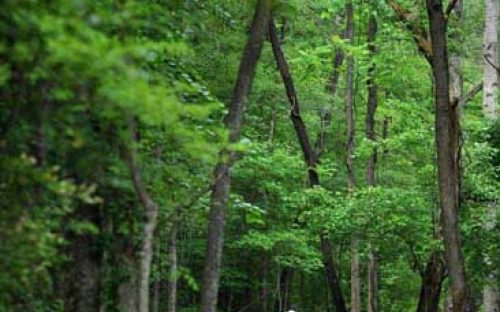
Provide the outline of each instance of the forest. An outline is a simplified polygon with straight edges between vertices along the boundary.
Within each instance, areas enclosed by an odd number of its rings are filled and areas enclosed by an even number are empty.
[[[498,30],[500,0],[2,0],[0,8],[0,312],[164,312],[500,312],[500,178],[499,61]]]

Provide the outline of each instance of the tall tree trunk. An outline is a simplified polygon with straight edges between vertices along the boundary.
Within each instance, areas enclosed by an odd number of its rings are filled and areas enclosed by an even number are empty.
[[[498,52],[497,48],[498,42],[498,31],[499,5],[497,0],[485,0],[485,15],[484,48],[483,54],[485,59],[484,68],[484,79],[483,108],[485,117],[491,120],[496,120],[497,116],[497,95],[499,83],[498,70]],[[485,312],[500,312],[500,294],[499,290],[495,288],[495,283],[498,273],[498,269],[495,269],[493,264],[493,269],[487,278],[483,293],[483,301]],[[491,216],[485,225],[486,230],[491,230],[495,227],[495,223],[497,211],[497,205],[494,201],[488,204],[488,209]],[[486,263],[491,263],[490,259],[486,258]]]
[[[345,107],[347,127],[347,142],[346,146],[347,154],[346,161],[349,191],[353,191],[355,187],[355,176],[353,159],[354,153],[355,126],[354,111],[354,58],[352,55],[348,55],[347,60],[346,83]],[[346,39],[351,43],[353,42],[354,34],[354,25],[353,6],[352,1],[349,1],[346,7],[347,20]]]
[[[281,272],[279,278],[278,285],[277,294],[275,302],[275,310],[278,312],[287,312],[290,308],[290,295],[292,284],[294,273],[294,269],[286,267]]]
[[[127,279],[118,285],[117,291],[118,301],[118,306],[120,311],[127,312],[137,312],[138,302],[137,275],[135,261],[134,262],[132,254],[129,258],[128,255],[125,260],[121,264],[126,266],[129,272],[128,273]]]
[[[212,189],[211,206],[209,215],[207,241],[203,285],[201,295],[201,312],[216,312],[220,270],[223,247],[223,234],[226,220],[227,208],[231,182],[231,178],[229,172],[235,160],[236,156],[234,152],[224,149],[221,153],[219,162],[214,171],[214,185]],[[258,60],[260,56],[266,33],[267,25],[271,15],[272,0],[259,0],[257,2],[249,37],[241,59],[238,75],[229,107],[229,113],[226,120],[226,124],[229,130],[229,143],[235,143],[239,141],[244,109],[247,96],[250,91]]]
[[[142,240],[140,252],[138,301],[138,312],[149,312],[149,288],[151,265],[153,254],[153,247],[154,233],[156,226],[159,207],[150,196],[144,184],[141,171],[137,162],[137,154],[133,145],[126,153],[125,157],[130,171],[134,188],[137,195],[144,208],[144,219],[142,233]],[[136,140],[136,133],[134,124],[131,121],[130,126],[131,137],[133,144]]]
[[[174,225],[171,230],[170,236],[168,242],[168,283],[167,287],[168,295],[167,312],[175,312],[177,303],[177,269],[178,265],[177,252],[177,227],[178,226]]]
[[[366,138],[372,142],[376,142],[375,129],[375,115],[378,103],[377,93],[378,87],[375,81],[375,64],[374,58],[377,51],[375,40],[376,40],[377,30],[377,22],[376,18],[373,14],[369,19],[368,38],[368,45],[372,64],[371,65],[368,72],[368,96],[366,120],[365,119]],[[376,312],[378,309],[378,295],[377,256],[375,252],[371,249],[369,258],[368,271],[368,312]],[[375,172],[377,157],[377,149],[374,147],[368,161],[366,176],[367,184],[372,187],[376,186]]]
[[[367,312],[376,312],[378,309],[378,286],[377,257],[375,253],[371,252],[370,254],[368,268],[368,289]]]
[[[486,284],[483,291],[483,301],[485,312],[500,312],[500,292],[497,287],[498,275],[498,263],[494,263],[489,256],[486,256],[485,262],[488,264],[491,270],[487,276],[486,280]],[[488,207],[489,217],[487,222],[486,220],[485,229],[488,231],[493,231],[495,227],[496,214],[497,214],[496,202],[488,203]]]
[[[290,116],[304,157],[305,162],[308,167],[308,173],[310,186],[315,186],[319,185],[319,178],[316,169],[316,157],[311,145],[305,124],[300,114],[300,107],[298,99],[291,74],[282,49],[280,42],[276,33],[276,27],[273,20],[269,20],[269,35],[275,60],[283,80],[286,92],[291,108]]]
[[[324,107],[321,113],[321,130],[318,137],[318,141],[316,145],[317,150],[316,154],[318,159],[320,158],[325,148],[326,142],[326,137],[327,131],[331,123],[331,110],[334,104],[336,97],[338,87],[338,83],[340,76],[340,67],[342,66],[345,56],[344,51],[340,48],[336,48],[333,59],[333,66],[332,73],[328,82],[327,88],[332,98],[332,103]],[[341,36],[345,39],[345,30]],[[338,22],[335,22],[334,25],[337,26]]]
[[[483,55],[485,60],[484,65],[484,78],[483,105],[484,113],[487,118],[496,118],[496,107],[498,87],[498,53],[497,49],[498,41],[498,29],[499,7],[498,0],[485,0],[485,23]]]
[[[72,282],[76,282],[76,302],[73,311],[80,312],[86,312],[97,311],[99,308],[99,280],[100,276],[99,272],[100,266],[99,256],[94,249],[97,243],[96,238],[95,237],[89,238],[91,234],[87,234],[76,241],[79,242],[75,244],[76,254],[75,260],[76,264],[74,268],[76,274],[77,274]]]
[[[336,311],[347,311],[347,310],[340,286],[340,279],[339,279],[335,264],[333,260],[333,256],[331,242],[326,233],[321,235],[320,242],[324,265],[328,284],[331,291],[333,303],[336,308]]]
[[[361,312],[361,289],[360,268],[358,250],[358,246],[359,242],[358,239],[353,236],[351,239],[351,312]]]
[[[430,30],[432,45],[432,68],[435,84],[435,95],[436,117],[435,125],[436,131],[438,174],[438,178],[444,246],[446,263],[451,281],[453,304],[454,312],[470,312],[475,310],[470,296],[469,286],[467,282],[465,264],[461,248],[459,224],[459,196],[460,192],[459,151],[458,141],[459,131],[459,123],[455,105],[450,101],[449,86],[450,86],[446,32],[446,20],[443,10],[442,0],[427,0],[427,10],[429,17]]]
[[[261,312],[266,312],[268,311],[268,307],[269,289],[269,283],[268,279],[269,271],[269,261],[268,256],[265,256],[262,263],[262,271],[261,299]]]
[[[375,43],[377,32],[377,22],[376,18],[373,14],[369,19],[368,36],[368,45],[370,53],[371,63],[368,73],[368,79],[367,84],[368,92],[367,111],[365,123],[366,134],[366,138],[372,142],[376,142],[375,125],[375,116],[378,104],[378,100],[377,95],[378,87],[375,81],[375,62],[374,58],[377,52],[376,43]],[[374,147],[368,161],[366,176],[367,184],[370,186],[376,186],[375,172],[377,157],[377,149]]]
[[[345,105],[346,119],[346,158],[347,178],[348,190],[351,194],[354,191],[356,183],[355,178],[353,158],[354,150],[355,129],[354,110],[354,59],[352,55],[347,55],[346,83]],[[351,258],[351,311],[358,312],[361,310],[361,287],[360,268],[358,252],[359,239],[357,233],[353,233],[351,239],[351,246],[350,250]],[[345,39],[352,44],[354,37],[354,13],[352,1],[349,1],[346,5],[346,10],[347,22],[345,35]]]
[[[300,107],[292,78],[282,49],[276,32],[276,28],[272,19],[269,23],[269,34],[272,46],[274,56],[285,86],[286,92],[291,108],[291,119],[303,153],[306,164],[308,168],[309,183],[311,187],[319,186],[319,178],[316,169],[316,158],[310,142],[306,127],[300,114]],[[346,311],[345,302],[343,298],[341,287],[334,264],[332,257],[331,249],[321,248],[324,253],[322,254],[328,281],[333,298],[338,298],[336,307],[338,312],[342,312]],[[332,246],[326,233],[322,233],[320,236],[322,246]]]
[[[422,281],[417,312],[439,312],[439,306],[442,283],[445,275],[445,265],[441,258],[441,252],[435,251],[431,256],[422,275]]]

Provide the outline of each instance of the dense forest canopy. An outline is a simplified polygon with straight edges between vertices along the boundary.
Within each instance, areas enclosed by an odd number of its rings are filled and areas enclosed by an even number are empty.
[[[500,124],[497,107],[500,64],[498,56],[499,0],[117,0],[3,0],[0,9],[0,311],[279,312],[291,311],[382,312],[500,312],[500,223],[497,205],[500,198]]]

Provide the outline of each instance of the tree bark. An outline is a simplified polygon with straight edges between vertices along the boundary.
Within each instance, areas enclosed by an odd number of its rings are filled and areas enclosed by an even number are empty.
[[[277,295],[275,301],[275,310],[278,312],[287,312],[290,308],[290,295],[293,278],[294,270],[291,268],[286,267],[281,271],[278,283]]]
[[[351,239],[351,312],[361,312],[361,289],[360,268],[358,250],[358,243],[359,243],[358,239],[353,236]]]
[[[120,284],[117,289],[118,301],[119,310],[125,312],[136,312],[138,307],[138,297],[136,263],[133,259],[133,257],[128,257],[127,255],[127,259],[121,264],[126,266],[129,271],[129,275],[126,280],[121,283]]]
[[[374,58],[377,52],[376,43],[375,43],[377,32],[377,22],[376,18],[373,14],[369,19],[368,36],[368,45],[370,54],[371,62],[372,63],[368,71],[368,79],[367,84],[368,92],[367,111],[365,123],[366,134],[366,138],[372,142],[376,142],[375,127],[375,116],[378,104],[377,94],[378,88],[374,76],[376,68]],[[368,161],[366,176],[367,184],[370,186],[376,186],[375,172],[377,157],[377,149],[373,147],[372,153]]]
[[[498,87],[498,53],[497,49],[498,41],[498,20],[499,16],[498,7],[498,0],[485,0],[485,22],[483,55],[485,59],[484,66],[484,81],[483,104],[484,115],[488,118],[496,119],[496,107]]]
[[[276,63],[282,77],[286,91],[286,94],[290,104],[291,108],[290,116],[303,153],[305,162],[308,167],[307,167],[310,184],[310,186],[314,186],[319,185],[319,178],[316,169],[316,157],[311,145],[305,124],[300,114],[300,107],[298,99],[291,74],[278,38],[276,32],[276,28],[273,20],[270,20],[269,25],[269,34]]]
[[[276,28],[272,19],[269,23],[269,34],[272,46],[274,56],[285,86],[286,92],[291,108],[291,117],[294,127],[297,136],[304,156],[305,162],[308,168],[309,183],[311,187],[319,186],[319,178],[316,169],[316,158],[310,142],[306,127],[300,114],[300,107],[293,80],[276,32]],[[343,298],[341,287],[332,258],[331,248],[331,244],[326,234],[323,232],[320,236],[322,248],[321,249],[329,286],[332,293],[332,297],[336,298],[336,307],[338,312],[346,312],[345,302]],[[330,248],[324,247],[329,245]]]
[[[205,260],[203,285],[201,295],[201,312],[216,312],[221,259],[223,250],[223,235],[226,219],[228,198],[230,190],[231,180],[229,172],[235,160],[235,153],[224,149],[221,153],[219,162],[214,171],[214,185],[212,189],[211,206],[209,215],[206,256]],[[266,33],[267,25],[271,15],[272,0],[259,0],[257,3],[248,41],[244,50],[239,68],[238,75],[229,107],[229,113],[226,119],[226,124],[229,130],[229,143],[238,143],[242,124],[243,114],[247,96],[250,91],[258,60],[260,56]]]
[[[167,289],[168,295],[167,312],[175,312],[177,303],[177,268],[178,264],[177,253],[177,226],[174,226],[171,231],[170,236],[168,242],[168,268],[169,268]]]
[[[483,109],[485,117],[491,120],[496,120],[497,116],[497,95],[499,83],[498,70],[498,29],[499,7],[498,0],[485,0],[485,20],[484,43],[484,49],[483,53],[485,58],[484,69]],[[500,312],[500,294],[499,290],[495,288],[495,283],[498,273],[498,269],[495,269],[493,264],[493,269],[486,279],[486,284],[483,291],[483,301],[485,312]],[[497,211],[497,205],[494,201],[488,204],[488,209],[491,216],[485,225],[486,230],[491,230],[495,227],[495,223]],[[486,257],[486,262],[491,264],[491,260]]]
[[[368,94],[367,111],[365,123],[366,133],[366,138],[372,142],[376,142],[375,129],[375,115],[378,103],[377,93],[378,87],[375,81],[375,67],[374,58],[377,51],[375,42],[377,33],[377,22],[376,18],[373,14],[369,19],[368,40],[368,46],[372,63],[368,72]],[[378,292],[377,257],[375,252],[372,249],[370,252],[368,268],[368,312],[376,312],[378,309]],[[376,183],[375,175],[375,171],[377,159],[377,149],[374,147],[368,161],[366,176],[367,184],[371,187],[375,187]]]
[[[486,263],[491,270],[486,277],[486,283],[483,292],[483,301],[485,312],[500,312],[500,293],[497,287],[498,275],[498,268],[488,255],[486,255],[485,260]],[[487,208],[489,216],[484,227],[486,231],[494,231],[496,224],[497,207],[495,201],[489,203]]]
[[[132,146],[125,154],[126,159],[131,175],[134,188],[137,195],[144,208],[144,219],[142,233],[142,240],[140,253],[138,300],[138,312],[149,312],[149,288],[151,265],[153,254],[153,248],[154,232],[156,227],[159,208],[150,196],[144,184],[141,171],[137,162],[135,148]],[[132,142],[135,143],[136,138],[134,125],[131,123],[130,129]]]
[[[445,275],[445,265],[441,258],[442,258],[441,252],[435,251],[437,252],[433,252],[427,264],[422,276],[422,282],[417,312],[438,312],[441,292],[442,283]]]
[[[78,312],[86,312],[97,311],[100,305],[99,294],[100,264],[99,257],[93,249],[97,243],[96,238],[90,234],[86,234],[79,238],[75,241],[75,265],[73,269],[75,275],[72,279],[71,283],[73,283],[76,288],[76,294],[74,304],[72,310]]]
[[[340,280],[336,271],[336,267],[333,258],[332,247],[331,242],[327,235],[328,234],[323,233],[320,240],[324,266],[326,274],[328,284],[331,291],[332,297],[333,302],[335,307],[338,312],[348,311],[346,306],[340,285]]]
[[[261,297],[261,312],[267,312],[268,310],[268,300],[270,291],[269,290],[269,284],[268,280],[269,270],[269,260],[268,256],[264,256],[264,258],[262,264],[262,274]]]
[[[349,193],[353,193],[356,185],[353,158],[354,150],[355,129],[354,110],[354,59],[352,55],[347,55],[346,83],[345,105],[346,121],[346,158],[347,180],[348,189]],[[361,308],[361,287],[360,268],[358,252],[359,239],[356,233],[353,233],[351,239],[351,246],[350,250],[351,258],[351,310],[354,312],[359,312]],[[354,37],[354,14],[352,0],[346,4],[346,11],[347,23],[345,35],[345,39],[352,44]]]
[[[354,109],[354,57],[348,54],[347,59],[346,84],[346,102],[345,106],[347,126],[347,142],[346,147],[347,153],[346,164],[347,168],[348,184],[349,191],[353,191],[355,187],[355,176],[353,159],[354,149],[355,130]],[[353,42],[354,34],[354,21],[352,1],[349,1],[346,7],[347,20],[346,39],[351,43]]]
[[[368,267],[368,289],[367,312],[376,312],[378,309],[378,285],[377,262],[377,257],[375,253],[371,251],[370,255]]]
[[[340,75],[340,68],[342,65],[345,57],[345,53],[340,47],[335,50],[333,61],[333,68],[332,73],[328,82],[328,90],[332,98],[333,103],[324,107],[321,113],[321,129],[316,146],[317,146],[317,150],[316,154],[318,159],[320,158],[325,148],[326,142],[326,138],[327,130],[331,123],[331,110],[334,104],[336,97],[338,87],[338,83]],[[342,38],[345,38],[345,30],[342,35]],[[334,23],[335,25],[338,23]]]
[[[442,0],[427,0],[427,9],[429,20],[432,45],[432,68],[435,84],[435,95],[436,117],[435,123],[436,131],[438,176],[441,217],[445,250],[445,258],[451,280],[452,295],[454,312],[469,312],[474,311],[466,275],[465,264],[461,248],[459,224],[459,196],[460,192],[459,151],[458,139],[459,133],[459,123],[455,105],[451,103],[449,90],[450,84],[446,32],[446,20],[443,10]]]

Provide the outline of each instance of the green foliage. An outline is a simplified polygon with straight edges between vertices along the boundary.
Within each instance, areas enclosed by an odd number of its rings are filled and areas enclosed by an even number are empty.
[[[207,219],[210,203],[209,187],[213,182],[212,172],[222,147],[238,152],[238,160],[230,172],[232,181],[221,274],[219,304],[223,310],[260,310],[262,301],[271,306],[278,297],[275,287],[284,269],[295,272],[289,298],[299,311],[331,310],[320,251],[319,232],[329,235],[345,298],[349,297],[350,254],[348,245],[353,235],[360,239],[359,254],[363,269],[371,252],[376,251],[379,258],[379,302],[384,311],[409,311],[416,308],[422,272],[431,252],[444,248],[438,239],[438,189],[436,183],[433,92],[430,68],[418,51],[405,25],[400,24],[385,1],[354,1],[356,29],[354,42],[342,40],[346,0],[274,0],[274,16],[294,82],[311,144],[317,150],[321,130],[327,138],[316,168],[322,185],[310,189],[304,158],[290,119],[290,107],[269,43],[265,43],[245,112],[241,141],[229,146],[223,123],[232,92],[255,1],[178,0],[70,1],[5,0],[0,6],[0,213],[0,311],[72,311],[83,262],[97,265],[99,302],[106,311],[120,311],[120,290],[136,278],[144,216],[124,155],[134,149],[147,191],[160,207],[151,282],[163,292],[167,280],[174,277],[179,281],[178,302],[179,311],[196,311],[203,277]],[[461,225],[468,271],[477,297],[500,252],[498,227],[486,227],[493,219],[491,204],[500,197],[500,123],[485,122],[479,94],[462,109],[462,188]],[[337,92],[334,98],[327,87],[332,75],[332,59],[337,48],[355,59],[355,99],[356,127],[354,164],[357,188],[349,193],[345,168],[345,64],[341,66]],[[484,8],[467,3],[464,23],[458,31],[455,18],[449,24],[450,37],[463,36],[461,42],[451,42],[450,51],[462,54],[465,91],[482,78],[480,21]],[[365,128],[368,71],[374,65],[378,93],[375,142],[366,139]],[[175,224],[177,228],[178,271],[169,277],[167,238]],[[368,18],[373,14],[378,18],[377,55],[370,60],[366,41]],[[414,21],[427,26],[424,4],[410,0],[400,0],[401,5],[410,9]],[[365,179],[367,160],[377,150],[376,187],[367,186]],[[388,137],[384,137],[383,120],[388,122]],[[163,294],[159,298],[160,310],[166,303]]]

